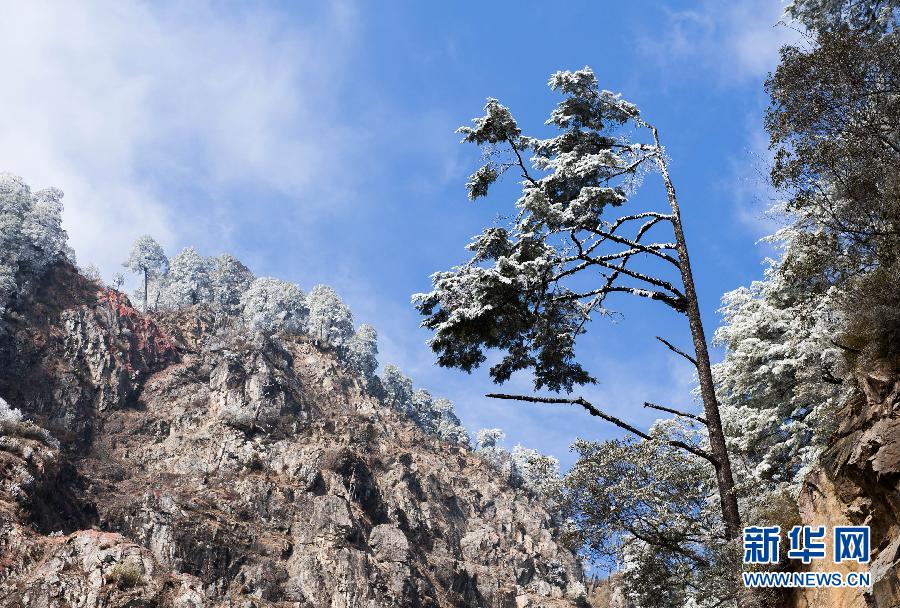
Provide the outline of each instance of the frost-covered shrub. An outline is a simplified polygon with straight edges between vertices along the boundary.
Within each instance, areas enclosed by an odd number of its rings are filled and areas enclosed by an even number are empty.
[[[343,352],[343,359],[350,369],[368,379],[373,378],[378,365],[377,331],[371,325],[361,324],[354,334],[347,342]]]
[[[255,278],[254,274],[241,262],[229,254],[224,254],[212,260],[212,268],[210,276],[214,302],[228,310],[232,310],[240,305],[242,295],[249,289]]]
[[[411,379],[404,374],[395,365],[389,364],[385,367],[380,379],[385,402],[408,417],[427,433],[438,436],[448,441],[468,445],[468,435],[455,413],[452,402],[446,399],[435,399],[424,389],[414,390]]]
[[[571,600],[578,603],[586,602],[587,598],[587,590],[584,584],[579,581],[571,581],[566,588],[566,597]]]
[[[306,327],[308,311],[304,294],[295,284],[269,277],[255,279],[241,299],[242,318],[253,331],[270,332],[283,331],[289,333],[302,333]]]
[[[345,346],[353,334],[353,322],[351,312],[332,288],[326,285],[319,284],[313,287],[306,299],[309,311],[308,324],[308,332],[317,344],[339,349]]]
[[[0,253],[0,316],[4,313],[10,299],[33,278],[38,276],[49,266],[59,261],[73,258],[72,253],[67,244],[67,235],[62,226],[62,192],[54,188],[33,192],[21,178],[7,173],[0,173]]]
[[[505,438],[505,434],[500,428],[484,428],[476,433],[476,452],[488,463],[507,477],[510,482],[521,486],[546,499],[554,499],[559,489],[560,479],[559,463],[557,459],[541,454],[537,451],[517,444],[511,453],[502,446],[502,442]]]
[[[524,447],[518,443],[513,449],[511,455],[516,472],[524,486],[538,495],[550,498],[558,491],[560,480],[560,470],[559,461],[554,457],[541,454],[536,450]]]
[[[0,438],[19,438],[35,439],[54,449],[59,449],[59,443],[49,432],[24,418],[20,410],[12,407],[0,396]],[[0,444],[9,447],[8,439]]]
[[[0,425],[9,424],[17,424],[22,421],[22,415],[20,410],[13,408],[0,396]]]
[[[86,267],[80,269],[80,273],[86,278],[92,281],[97,282],[102,282],[102,274],[98,267],[93,264],[91,264]]]
[[[110,584],[114,584],[121,589],[128,589],[145,584],[141,570],[134,562],[121,562],[114,565],[112,569],[106,574],[106,582]]]
[[[503,478],[508,482],[512,482],[516,480],[515,469],[511,454],[500,444],[505,438],[505,434],[500,428],[486,428],[478,431],[476,435],[476,452],[491,466],[501,473]]]
[[[211,276],[211,265],[209,261],[200,255],[193,248],[189,247],[184,249],[169,261],[169,269],[164,282],[160,299],[163,307],[175,309],[201,303],[213,301],[213,290]]]

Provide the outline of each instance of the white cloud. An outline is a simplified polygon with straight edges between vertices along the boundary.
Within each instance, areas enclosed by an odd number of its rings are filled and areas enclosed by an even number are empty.
[[[7,3],[0,24],[0,71],[5,77],[0,100],[0,169],[22,175],[34,188],[55,185],[66,191],[66,225],[81,262],[97,262],[110,272],[136,235],[150,231],[168,246],[179,240],[181,210],[171,204],[188,188],[211,194],[234,186],[295,196],[312,188],[313,180],[325,173],[348,148],[352,132],[334,125],[336,77],[354,42],[355,15],[349,4],[333,4],[321,15],[308,17],[302,28],[272,11],[255,10],[226,15],[194,2],[182,9],[164,8],[155,3]],[[181,192],[166,190],[177,185]]]
[[[640,50],[663,65],[671,67],[677,64],[714,70],[723,82],[737,82],[762,76],[775,67],[778,61],[780,47],[797,40],[799,35],[796,31],[780,23],[784,9],[779,0],[736,0],[726,3],[710,0],[704,0],[697,10],[674,11],[666,9],[667,23],[663,31],[643,32],[638,41]],[[679,77],[687,73],[683,68],[676,72]]]
[[[720,183],[716,184],[717,189],[728,195],[733,201],[737,219],[756,238],[761,238],[772,234],[784,224],[771,210],[779,201],[779,197],[770,180],[769,173],[774,156],[768,145],[768,137],[759,122],[759,114],[753,114],[747,118],[746,138],[747,144],[743,155],[730,159],[730,171]]]

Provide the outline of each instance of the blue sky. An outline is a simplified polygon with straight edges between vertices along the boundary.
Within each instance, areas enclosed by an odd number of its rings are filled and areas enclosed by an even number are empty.
[[[766,140],[760,125],[766,102],[762,84],[792,30],[775,26],[783,10],[778,0],[643,2],[487,3],[366,2],[187,5],[103,3],[44,6],[34,3],[9,4],[0,27],[0,68],[6,77],[0,108],[0,169],[23,175],[33,187],[58,186],[66,192],[66,225],[81,264],[96,263],[108,277],[119,268],[134,237],[149,231],[173,254],[189,244],[208,255],[231,251],[258,273],[296,281],[306,290],[320,281],[335,286],[360,321],[379,329],[382,363],[396,362],[418,385],[453,400],[467,428],[503,427],[509,446],[519,442],[572,463],[568,447],[576,436],[602,440],[618,432],[576,411],[492,402],[481,396],[494,388],[485,374],[436,368],[409,296],[429,288],[429,274],[465,260],[464,244],[497,214],[510,210],[513,198],[500,196],[474,204],[466,200],[464,182],[479,160],[478,150],[459,145],[455,129],[480,113],[485,97],[496,97],[509,106],[525,130],[544,134],[543,122],[558,99],[545,85],[552,71],[592,66],[603,88],[623,92],[661,132],[679,193],[708,332],[717,327],[720,294],[760,276],[765,249],[755,242],[774,227],[762,214],[772,200],[765,186]],[[609,303],[624,315],[617,322],[597,321],[579,347],[579,355],[601,382],[580,392],[614,414],[647,426],[655,417],[638,406],[646,400],[690,408],[691,371],[652,338],[658,333],[687,346],[686,323],[659,306],[621,299]],[[634,203],[652,207],[665,203],[658,176],[650,175]],[[509,390],[527,391],[527,378],[514,378]]]

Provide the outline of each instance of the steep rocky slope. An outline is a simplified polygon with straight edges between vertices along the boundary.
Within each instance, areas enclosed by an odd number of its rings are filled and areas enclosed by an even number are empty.
[[[427,436],[376,399],[360,379],[346,372],[331,355],[299,337],[263,338],[228,329],[212,310],[197,307],[150,319],[135,311],[121,294],[98,289],[67,266],[57,266],[33,297],[17,302],[0,337],[0,395],[51,435],[24,421],[5,429],[0,439],[0,606],[134,607],[139,606],[293,606],[297,607],[464,606],[572,606],[565,593],[581,575],[573,555],[558,543],[550,515],[533,496],[508,485],[474,453]]]
[[[861,392],[848,401],[837,415],[838,427],[829,447],[820,460],[820,466],[807,477],[799,498],[800,515],[805,525],[871,525],[872,561],[869,565],[848,564],[834,565],[830,559],[813,562],[812,569],[834,571],[869,570],[872,577],[872,586],[870,590],[836,589],[807,589],[797,593],[792,604],[797,608],[895,608],[900,605],[900,367],[895,363],[883,361],[855,374]]]

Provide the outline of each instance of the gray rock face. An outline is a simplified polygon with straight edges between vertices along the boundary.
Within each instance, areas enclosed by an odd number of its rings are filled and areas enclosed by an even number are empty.
[[[5,437],[0,444],[0,465],[7,479],[0,488],[0,606],[253,606],[330,607],[569,606],[565,590],[581,576],[574,556],[559,544],[552,518],[536,498],[503,482],[495,471],[467,450],[429,437],[371,395],[363,381],[344,370],[329,353],[300,338],[261,339],[226,330],[223,320],[202,307],[161,316],[154,322],[139,315],[119,295],[80,289],[72,271],[60,268],[55,284],[32,302],[21,303],[0,352],[0,394],[63,442],[59,451],[40,437]]]

